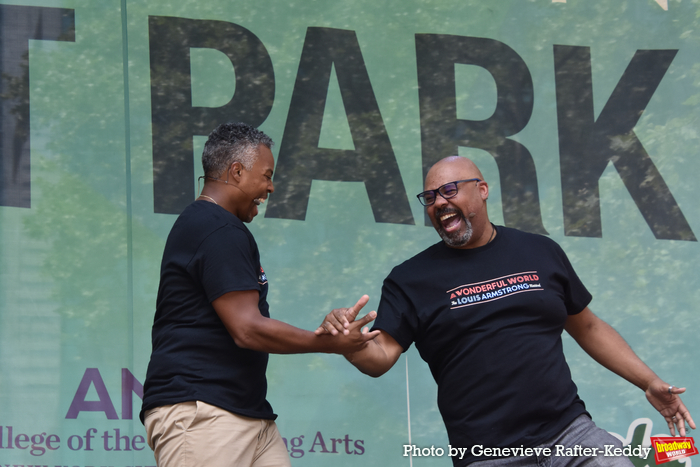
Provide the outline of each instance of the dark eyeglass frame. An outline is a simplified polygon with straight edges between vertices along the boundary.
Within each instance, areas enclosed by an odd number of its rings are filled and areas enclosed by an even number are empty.
[[[434,190],[428,190],[421,193],[417,195],[419,202],[424,206],[429,206],[433,204],[436,200],[438,194],[445,199],[449,199],[452,198],[458,194],[458,183],[476,181],[478,185],[482,180],[478,178],[472,178],[470,179],[459,180],[447,183],[441,186]],[[433,194],[433,198],[431,202],[426,202],[426,196],[428,196]],[[447,189],[451,190],[454,189],[454,193],[450,195],[443,192]]]

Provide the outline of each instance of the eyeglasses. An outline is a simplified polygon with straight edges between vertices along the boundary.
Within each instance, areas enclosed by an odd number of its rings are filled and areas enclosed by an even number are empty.
[[[429,206],[435,203],[437,193],[445,199],[451,199],[458,194],[458,183],[474,181],[479,182],[483,180],[476,178],[462,180],[454,181],[443,185],[434,190],[427,190],[417,195],[418,199],[423,206]]]

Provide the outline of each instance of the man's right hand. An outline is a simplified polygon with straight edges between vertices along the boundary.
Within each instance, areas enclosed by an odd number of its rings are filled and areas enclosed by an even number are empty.
[[[376,311],[371,311],[363,317],[349,323],[348,327],[342,332],[336,332],[334,336],[329,333],[321,334],[316,337],[322,339],[326,339],[331,346],[332,352],[347,356],[348,355],[365,350],[374,339],[380,335],[381,331],[377,330],[371,332],[365,325],[376,319]]]
[[[316,335],[330,334],[334,336],[342,332],[345,336],[349,334],[350,323],[354,322],[361,309],[366,305],[369,300],[368,295],[363,295],[356,304],[348,308],[338,308],[331,311],[325,318],[322,323],[315,332]],[[360,327],[372,321],[376,318],[376,312],[373,311],[361,318],[362,324]]]
[[[357,315],[370,299],[367,295],[363,295],[354,306],[347,308],[340,308],[332,310],[325,318],[323,322],[315,332],[319,336],[327,335],[336,339],[344,339],[360,329],[361,333],[359,337],[368,339],[358,349],[343,353],[346,359],[364,373],[373,377],[377,377],[387,372],[397,361],[403,350],[396,340],[387,333],[377,330],[370,332],[362,327],[376,318],[376,312],[372,311],[363,317],[356,320]]]

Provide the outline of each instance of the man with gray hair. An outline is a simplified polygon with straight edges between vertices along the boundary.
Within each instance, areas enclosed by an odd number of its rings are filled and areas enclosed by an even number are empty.
[[[204,187],[198,198],[184,210],[173,225],[164,249],[152,336],[152,353],[144,386],[143,405],[140,416],[146,427],[148,442],[160,467],[219,466],[290,466],[286,447],[274,422],[276,416],[266,398],[268,353],[295,353],[318,352],[343,354],[361,350],[374,335],[361,334],[361,326],[373,320],[376,314],[370,313],[351,327],[348,334],[318,335],[270,318],[267,300],[268,284],[256,242],[246,226],[258,213],[258,207],[274,189],[272,181],[274,162],[271,150],[272,140],[260,130],[241,123],[226,123],[216,128],[210,135],[203,151]],[[359,310],[369,299],[365,296],[354,306]]]

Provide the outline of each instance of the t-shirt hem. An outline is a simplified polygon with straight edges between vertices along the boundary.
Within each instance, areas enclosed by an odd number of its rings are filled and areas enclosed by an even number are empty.
[[[221,404],[201,398],[186,398],[184,399],[177,399],[166,401],[160,401],[156,403],[144,404],[139,414],[139,417],[143,425],[144,422],[145,413],[149,410],[164,406],[187,402],[191,402],[198,401],[213,405],[234,414],[256,419],[270,420],[273,421],[277,419],[278,415],[273,412],[263,412],[233,407],[223,407]]]

